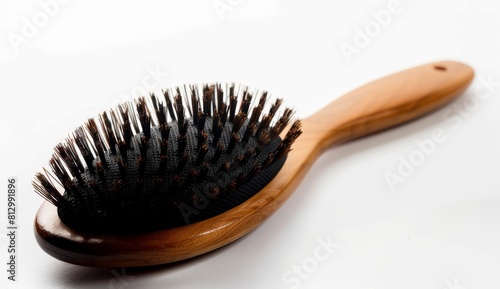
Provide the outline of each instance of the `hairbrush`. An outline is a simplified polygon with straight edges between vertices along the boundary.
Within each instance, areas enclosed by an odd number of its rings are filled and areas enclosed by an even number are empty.
[[[412,68],[378,79],[342,96],[316,113],[302,120],[294,120],[292,109],[281,109],[281,100],[268,101],[267,93],[255,94],[242,86],[215,84],[197,86],[193,85],[164,90],[162,100],[153,94],[122,105],[91,119],[58,145],[50,162],[51,172],[38,173],[33,182],[35,191],[46,200],[36,214],[34,225],[36,240],[43,250],[57,259],[79,265],[101,267],[120,267],[147,266],[179,261],[209,252],[242,237],[263,222],[283,204],[302,180],[317,157],[329,147],[401,124],[441,107],[464,91],[473,79],[474,72],[468,65],[454,61],[441,61]]]

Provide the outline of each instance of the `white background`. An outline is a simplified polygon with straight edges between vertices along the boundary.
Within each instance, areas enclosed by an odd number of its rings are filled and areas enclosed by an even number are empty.
[[[12,175],[18,178],[18,282],[7,281],[7,272],[0,273],[1,288],[342,288],[351,289],[402,288],[479,289],[500,287],[500,247],[500,8],[496,0],[400,1],[398,13],[391,13],[384,26],[373,22],[390,1],[300,1],[278,0],[132,1],[69,1],[44,9],[40,4],[49,0],[35,1],[2,1],[0,8],[1,141],[0,146],[1,193],[0,264],[7,262],[6,215],[6,179]],[[34,193],[31,184],[34,174],[47,164],[54,146],[89,117],[135,96],[146,77],[155,90],[189,82],[234,81],[270,91],[274,97],[281,97],[304,118],[348,91],[369,81],[404,68],[442,59],[452,59],[466,62],[476,70],[476,79],[466,93],[450,106],[401,127],[331,149],[319,158],[304,181],[285,205],[259,228],[237,242],[210,254],[181,263],[144,269],[100,269],[75,266],[54,259],[39,249],[32,232],[32,221],[42,199]],[[419,166],[392,189],[384,176],[389,172],[398,173],[398,165],[420,149],[415,142],[429,140],[435,129],[443,130],[447,140],[438,144]],[[354,40],[368,26],[373,28],[369,39],[347,58],[341,49],[342,45],[355,45]],[[329,240],[338,245],[323,261],[314,261],[314,253],[320,245],[318,239]],[[292,272],[293,266],[302,267],[302,278]],[[157,82],[152,80],[150,70],[159,70]],[[488,80],[497,83],[486,89],[482,83]]]

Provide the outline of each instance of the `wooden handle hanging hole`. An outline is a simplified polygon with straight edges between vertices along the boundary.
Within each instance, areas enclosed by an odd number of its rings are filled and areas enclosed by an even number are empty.
[[[434,68],[435,70],[445,72],[447,69],[445,66],[439,65],[434,65]]]

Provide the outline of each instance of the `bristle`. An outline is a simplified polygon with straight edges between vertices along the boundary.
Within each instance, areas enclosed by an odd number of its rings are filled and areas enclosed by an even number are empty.
[[[206,145],[208,137],[208,133],[206,131],[200,130],[199,131],[198,135],[197,150],[201,150],[201,148],[205,145]]]
[[[178,138],[177,147],[178,145],[177,151],[179,156],[183,155],[185,152],[187,145],[187,137],[185,133],[184,134],[180,134]]]
[[[96,150],[97,150],[100,160],[100,161],[105,169],[108,165],[105,157],[105,151],[106,149],[104,145],[102,140],[101,135],[98,130],[97,125],[94,119],[89,119],[86,125],[87,129],[91,136]]]
[[[273,140],[277,137],[278,137],[288,124],[291,119],[293,115],[293,111],[292,110],[287,108],[283,113],[276,123],[270,130],[270,136],[271,140]]]
[[[66,144],[67,152],[76,165],[79,173],[83,173],[85,172],[85,168],[83,162],[82,162],[80,157],[76,146],[75,145],[75,140],[70,135],[66,140]]]
[[[213,138],[212,143],[213,145],[218,144],[221,136],[224,129],[223,124],[219,123],[218,126],[212,128]]]
[[[154,110],[156,117],[159,113],[159,104],[157,99],[154,93],[150,93],[150,97],[152,105],[153,105]]]
[[[162,138],[162,140],[160,142],[160,163],[157,172],[158,175],[161,175],[165,170],[167,166],[168,158],[168,143],[169,145],[168,139]]]
[[[83,166],[82,165],[79,161],[78,157],[74,155],[71,149],[70,150],[71,142],[69,145],[59,144],[57,145],[55,149],[59,159],[62,159],[67,167],[69,168],[71,172],[77,179],[80,184],[83,184],[83,180],[80,171],[79,167]]]
[[[220,84],[217,84],[216,89],[217,87],[217,109],[220,111],[222,111],[223,106],[225,105],[224,100],[224,93],[223,89],[222,89]]]
[[[292,123],[293,111],[287,108],[280,110],[282,102],[279,98],[264,112],[268,98],[267,92],[261,93],[259,98],[254,98],[258,91],[251,92],[247,87],[232,84],[222,85],[217,83],[198,86],[192,85],[163,90],[164,100],[159,100],[154,93],[120,105],[116,108],[103,112],[76,129],[64,142],[57,145],[53,156],[49,161],[52,173],[37,173],[32,186],[40,196],[57,207],[60,218],[69,226],[84,230],[121,231],[131,232],[139,230],[174,227],[188,223],[179,209],[203,195],[212,198],[207,209],[192,218],[201,220],[222,212],[252,196],[279,171],[293,143],[300,134],[300,120]],[[64,195],[56,189],[53,180],[64,189]],[[279,137],[290,126],[283,140]],[[145,225],[143,220],[148,220],[149,224]]]
[[[250,119],[250,123],[257,123],[262,113],[263,109],[263,104],[258,103],[260,104],[259,105],[253,108],[252,113]]]
[[[211,108],[213,95],[214,91],[213,92],[213,87],[206,85],[203,90],[203,111],[205,115],[205,116],[210,117],[211,115]]]
[[[267,132],[269,131],[263,131],[258,137],[258,142],[261,148],[267,145],[271,142],[271,138],[269,133]]]
[[[106,112],[103,112],[100,116],[100,121],[102,129],[104,133],[105,139],[112,154],[116,154],[116,146],[117,142],[116,137],[113,130],[111,121],[110,121]]]
[[[139,112],[136,111],[136,107],[133,102],[129,102],[125,104],[127,106],[128,116],[130,122],[130,126],[132,130],[132,134],[135,135],[139,134],[141,131],[138,120],[139,115],[138,117]]]
[[[169,90],[164,90],[164,96],[167,108],[171,118],[173,119],[171,120],[176,120],[176,116],[173,109],[172,103],[172,99],[171,99]]]
[[[247,118],[246,113],[242,111],[240,111],[235,117],[233,121],[233,125],[232,132],[234,133],[238,133],[245,122]]]
[[[301,134],[302,133],[300,120],[296,120],[292,125],[285,137],[278,147],[275,152],[275,158],[280,158],[285,155],[289,153],[292,149],[292,145],[295,141]]]
[[[63,197],[60,193],[49,180],[45,175],[41,173],[37,173],[35,177],[37,178],[33,181],[33,185],[34,187],[36,192],[46,200],[56,206],[60,206],[61,203],[65,201]]]
[[[75,130],[74,134],[73,139],[83,157],[88,169],[92,172],[93,172],[93,164],[94,156],[93,156],[91,147],[89,145],[87,140],[88,140],[82,127],[80,127]]]
[[[243,142],[248,142],[250,138],[254,135],[257,128],[257,124],[252,122],[247,126],[247,127],[244,135],[242,139]]]
[[[257,131],[257,135],[259,135],[263,130],[268,128],[277,111],[281,105],[282,104],[282,100],[281,99],[277,99],[273,105],[271,107],[268,114],[264,116],[260,123],[258,128]]]
[[[141,129],[142,127],[142,132],[147,139],[151,139],[151,117],[147,107],[145,97],[140,97],[136,104],[136,110],[140,121]]]
[[[208,145],[205,142],[200,148],[200,152],[199,150],[198,155],[196,160],[196,164],[199,165],[203,162],[206,155],[209,149]]]
[[[232,132],[231,137],[231,139],[226,151],[228,152],[226,153],[232,154],[233,151],[236,145],[236,144],[240,142],[240,138],[237,132]]]
[[[180,94],[180,90],[177,90],[177,94],[178,93],[174,98],[174,104],[175,110],[177,117],[177,123],[179,127],[180,127],[184,126],[185,118],[184,112],[184,108],[182,98]]]
[[[221,125],[220,119],[220,115],[218,111],[216,110],[215,109],[214,114],[212,118],[212,123],[211,127],[214,128],[218,127],[219,125],[220,123]],[[204,128],[204,125],[202,128],[198,127],[199,130]]]
[[[230,89],[229,102],[229,117],[228,119],[231,123],[233,120],[235,115],[237,104],[237,96],[234,95],[234,85],[232,85]]]
[[[99,179],[101,182],[105,182],[106,180],[106,174],[102,164],[102,162],[96,162],[96,168],[98,175]]]
[[[120,127],[121,135],[123,136],[123,140],[127,150],[131,148],[132,136],[132,126],[130,122],[128,110],[128,106],[124,104],[118,107],[121,117]]]
[[[245,115],[247,115],[249,110],[252,99],[252,95],[249,93],[248,92],[248,88],[245,88],[244,93],[243,91],[243,96],[240,107],[240,112],[241,112]]]
[[[162,102],[159,102],[154,93],[151,93],[150,96],[153,104],[155,115],[158,120],[157,126],[163,126],[167,124],[167,116],[165,108]]]
[[[196,90],[194,86],[192,86],[190,87],[191,93],[191,115],[193,119],[193,124],[198,125],[200,110],[199,98]]]
[[[206,115],[200,113],[199,114],[199,121],[197,125],[198,136],[198,145],[197,147],[199,148],[201,144],[205,142],[207,137],[207,134],[205,130],[206,118],[207,118]]]

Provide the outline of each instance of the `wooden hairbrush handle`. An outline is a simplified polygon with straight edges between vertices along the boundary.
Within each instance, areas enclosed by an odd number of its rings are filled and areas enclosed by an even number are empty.
[[[423,115],[440,107],[456,97],[469,85],[473,78],[474,72],[469,66],[458,62],[450,61],[441,61],[420,66],[396,73],[374,81],[346,94],[303,121],[304,133],[315,134],[315,138],[320,137],[321,141],[315,141],[321,148],[325,148],[333,144],[346,141],[367,135],[408,121]]]
[[[329,146],[367,135],[405,122],[423,115],[447,103],[463,92],[473,79],[473,70],[467,65],[451,61],[444,61],[424,65],[397,73],[367,84],[345,95],[303,121],[303,133],[296,141],[284,165],[278,174],[265,188],[242,204],[215,217],[188,225],[167,230],[135,235],[98,235],[86,234],[72,230],[60,221],[55,207],[46,202],[40,208],[35,219],[35,235],[40,246],[49,254],[63,261],[81,265],[101,267],[144,266],[173,262],[193,257],[216,249],[241,237],[256,227],[271,215],[284,203],[299,184],[319,154]]]

